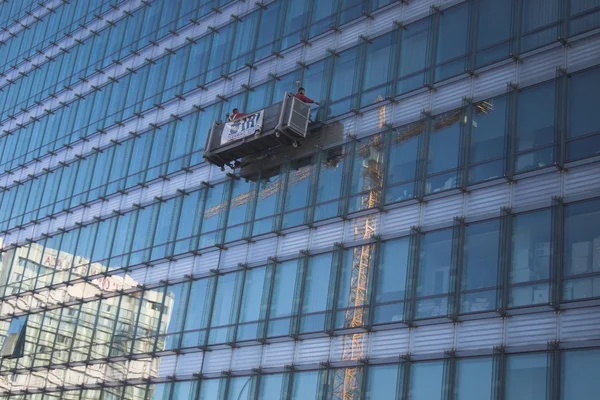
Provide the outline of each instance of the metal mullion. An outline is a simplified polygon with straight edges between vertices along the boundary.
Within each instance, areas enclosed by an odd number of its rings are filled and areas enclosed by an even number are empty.
[[[261,311],[259,315],[259,323],[257,335],[258,339],[266,339],[268,335],[269,320],[271,311],[271,303],[274,286],[277,264],[273,262],[266,266],[265,275],[265,285],[263,285],[263,292],[261,298]]]
[[[563,265],[564,243],[563,239],[565,229],[564,225],[565,213],[565,205],[561,197],[554,197],[551,212],[552,223],[551,228],[551,256],[550,279],[550,290],[551,298],[550,303],[553,308],[558,311],[563,297],[562,286]]]
[[[355,81],[356,86],[353,94],[351,94],[351,100],[350,107],[359,110],[362,105],[361,99],[363,92],[365,77],[366,59],[368,47],[372,42],[367,41],[363,40],[364,43],[359,43],[358,45],[357,60],[355,61],[358,73],[356,75]]]
[[[470,16],[469,21],[469,30],[467,57],[467,61],[466,70],[469,71],[474,72],[477,66],[477,56],[478,50],[477,46],[479,34],[479,22],[481,3],[482,0],[477,0],[472,2],[469,13]]]
[[[289,180],[289,176],[292,170],[291,166],[291,162],[289,158],[281,165],[280,172],[280,187],[277,192],[277,196],[276,200],[274,220],[272,229],[276,232],[281,232],[283,225],[283,216],[285,211],[285,201],[287,196],[288,190]]]
[[[506,391],[506,375],[507,363],[505,349],[503,346],[493,348],[494,349],[492,375],[492,400],[504,400]]]
[[[92,356],[92,349],[96,335],[98,323],[100,317],[103,298],[99,298],[95,316],[93,323],[92,333],[89,339],[88,349],[88,353],[86,359],[86,364],[95,359]],[[93,301],[88,304],[94,303]],[[83,308],[83,302],[82,304],[82,310]],[[84,303],[87,304],[89,303]]]
[[[180,220],[182,216],[182,210],[184,201],[186,197],[191,195],[186,192],[173,201],[177,202],[174,206],[176,209],[172,214],[170,226],[169,239],[167,240],[165,253],[167,257],[173,257],[174,255],[175,244],[177,240],[177,233]]]
[[[556,80],[556,93],[555,108],[556,112],[555,117],[555,132],[554,155],[554,161],[556,166],[561,170],[564,168],[566,157],[566,139],[568,127],[567,123],[568,119],[568,101],[569,87],[568,83],[569,77],[567,74],[566,69],[561,69],[557,70],[558,76]]]
[[[464,269],[463,268],[466,227],[465,219],[462,217],[455,217],[452,239],[452,248],[450,272],[450,289],[453,290],[452,300],[448,301],[448,305],[453,308],[448,310],[448,315],[454,320],[457,320],[460,311],[461,297],[462,281]]]
[[[215,243],[221,245],[225,242],[225,236],[228,225],[228,221],[229,213],[231,209],[231,202],[233,194],[233,188],[235,180],[233,174],[228,174],[229,178],[225,183],[226,187],[224,188],[222,197],[223,203],[227,205],[225,208],[224,212],[220,213],[219,219],[219,223],[216,231],[215,238]],[[217,237],[218,234],[221,237]]]
[[[455,385],[457,373],[457,360],[456,355],[454,351],[450,351],[446,353],[446,357],[443,364],[443,371],[442,398],[445,400],[455,400]]]
[[[504,315],[508,307],[510,295],[510,270],[511,266],[512,236],[512,232],[513,216],[510,209],[504,208],[500,223],[500,246],[498,276],[497,306],[497,310]]]
[[[548,398],[552,400],[560,400],[561,396],[561,359],[562,353],[559,347],[559,343],[555,341],[548,343],[547,378],[547,388]]]

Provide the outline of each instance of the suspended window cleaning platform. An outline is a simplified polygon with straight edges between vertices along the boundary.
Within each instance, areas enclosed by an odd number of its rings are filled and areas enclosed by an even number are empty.
[[[223,168],[228,165],[232,169],[244,165],[243,159],[252,155],[255,160],[256,156],[262,154],[267,155],[270,151],[283,147],[297,147],[306,140],[311,110],[309,106],[298,99],[292,93],[286,93],[282,102],[273,105],[230,122],[214,121],[208,137],[203,157],[209,162]]]

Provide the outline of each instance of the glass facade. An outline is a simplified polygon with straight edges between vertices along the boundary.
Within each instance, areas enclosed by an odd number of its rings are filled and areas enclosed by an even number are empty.
[[[8,399],[432,399],[596,399],[599,388],[592,372],[600,363],[600,119],[596,106],[600,99],[600,0],[467,0],[423,6],[422,1],[284,0],[253,2],[222,0],[0,1],[0,400]],[[314,146],[262,161],[247,175],[238,169],[226,174],[204,162],[203,153],[210,126],[234,108],[250,112],[277,103],[299,84],[320,104],[312,107]]]

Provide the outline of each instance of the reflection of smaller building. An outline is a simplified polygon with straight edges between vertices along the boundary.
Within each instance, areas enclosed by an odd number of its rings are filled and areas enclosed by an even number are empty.
[[[30,390],[120,381],[126,379],[146,379],[158,376],[158,359],[154,357],[123,361],[107,361],[111,358],[143,353],[150,354],[164,349],[164,340],[158,340],[168,330],[174,299],[160,290],[138,290],[138,284],[128,275],[97,275],[107,271],[106,267],[75,255],[67,254],[35,243],[5,252],[0,260],[0,287],[6,298],[0,305],[0,341],[0,391]],[[147,393],[138,391],[128,399],[144,399]]]

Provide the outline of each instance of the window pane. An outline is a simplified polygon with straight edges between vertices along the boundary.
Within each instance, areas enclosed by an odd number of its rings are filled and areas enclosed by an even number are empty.
[[[376,304],[374,310],[373,322],[376,324],[381,323],[402,321],[403,318],[407,271],[409,255],[409,239],[402,239],[382,243],[380,250],[379,264],[377,270],[377,285],[375,298]]]
[[[549,280],[551,245],[551,214],[549,210],[519,215],[513,218],[510,281],[511,286],[509,304],[511,306],[524,306],[549,302]]]
[[[389,155],[390,159],[388,164],[387,179],[386,204],[407,199],[412,198],[414,194],[414,183],[418,154],[418,149],[420,138],[424,128],[424,124],[420,122],[399,129],[397,132],[392,133],[392,141]]]
[[[385,138],[383,134],[378,134],[361,140],[356,146],[352,167],[352,178],[350,184],[349,212],[353,212],[371,208],[378,206],[381,195],[383,176],[384,154]]]
[[[600,381],[597,374],[598,368],[600,364],[600,350],[584,350],[582,351],[567,351],[562,354],[562,362],[561,371],[562,375],[561,392],[561,400],[591,400],[596,399],[600,390]]]
[[[304,223],[306,211],[308,204],[309,183],[311,179],[314,170],[314,166],[308,159],[305,161],[311,164],[306,165],[299,165],[295,168],[291,168],[289,172],[285,197],[284,211],[282,228],[286,228]]]
[[[358,48],[354,48],[340,54],[340,55],[334,58],[333,74],[331,80],[331,88],[329,97],[330,105],[328,112],[329,117],[341,114],[350,111],[351,105],[351,96],[355,93],[358,65]]]
[[[204,343],[206,324],[207,326],[207,309],[210,304],[213,291],[208,288],[214,288],[214,284],[209,286],[209,279],[203,279],[192,282],[189,295],[189,300],[184,329],[185,333],[183,334],[182,347],[188,347],[200,345]]]
[[[283,380],[283,374],[277,374],[275,375],[264,375],[260,377],[260,387],[258,399],[261,400],[274,400],[286,397],[282,394]]]
[[[569,300],[596,297],[600,296],[600,201],[596,200],[576,204],[568,205],[565,209],[564,264],[563,276],[570,279],[565,279],[563,289],[564,299]],[[571,279],[580,275],[586,276],[578,279]]]
[[[570,36],[587,31],[600,26],[600,1],[596,0],[572,0],[569,2],[570,6],[569,13],[571,17],[569,24],[569,34]],[[594,13],[589,11],[594,10]]]
[[[293,310],[293,306],[295,291],[298,262],[295,260],[276,265],[275,271],[275,277],[273,285],[269,318],[268,332],[268,336],[276,336],[288,334],[290,326],[290,318]]]
[[[463,268],[461,303],[461,312],[474,312],[492,310],[496,309],[496,290],[498,279],[500,228],[500,221],[495,221],[473,224],[466,227]]]
[[[300,330],[301,333],[318,331],[324,330],[325,316],[325,312],[327,308],[327,303],[332,264],[332,253],[311,257],[308,261],[304,284],[304,295],[301,313]]]
[[[395,365],[385,365],[383,366],[377,366],[369,367],[366,394],[366,400],[394,400],[397,398],[397,394],[401,390],[398,383],[398,371],[401,366]]]
[[[492,399],[492,387],[493,363],[491,358],[474,358],[472,359],[457,359],[456,374],[455,400],[481,400]]]
[[[214,301],[210,335],[209,339],[209,343],[221,343],[226,342],[228,338],[227,334],[229,329],[229,325],[232,324],[233,308],[236,303],[235,299],[236,295],[236,283],[239,273],[231,273],[225,275],[219,276],[217,284],[217,292]]]
[[[345,153],[346,149],[336,148],[324,154],[319,173],[314,219],[317,221],[338,215],[339,199],[344,166],[344,160],[336,155]]]
[[[335,328],[345,328],[363,326],[368,320],[364,317],[368,307],[368,296],[361,297],[355,296],[355,292],[362,287],[368,290],[370,283],[372,264],[374,260],[374,245],[363,245],[344,251],[341,269],[337,283],[337,298],[335,324]]]
[[[600,103],[600,95],[597,90],[600,85],[600,69],[595,69],[587,72],[572,75],[569,80],[568,101],[568,126],[567,135],[568,139],[576,138],[581,136],[600,133],[600,115],[594,105]],[[568,142],[567,146],[568,160],[571,160],[591,156],[600,153],[600,146],[577,146],[577,142]]]
[[[472,164],[479,163],[500,158],[505,156],[507,109],[507,98],[504,96],[497,98],[488,100],[477,104],[474,108],[471,124],[469,163]],[[500,168],[488,168],[484,175],[478,174],[478,176],[474,175],[475,167],[470,167],[470,175],[469,184],[481,180],[496,178],[502,175],[502,161],[498,164]],[[491,163],[486,165],[491,166]]]
[[[517,139],[517,149],[518,153],[527,152],[517,157],[517,172],[551,165],[553,161],[553,152],[551,147],[549,152],[545,149],[536,151],[534,150],[554,144],[555,130],[555,81],[540,85],[526,89],[519,93],[518,100]]]
[[[293,378],[293,383],[291,400],[303,400],[307,399],[318,398],[318,393],[317,393],[319,377],[319,371],[310,371],[308,372],[302,372],[294,373]]]
[[[363,91],[361,101],[361,106],[366,106],[372,104],[385,98],[387,93],[385,84],[388,82],[389,78],[393,39],[391,33],[375,39],[371,44],[367,45],[366,51],[364,72],[363,77]]]
[[[540,46],[554,42],[559,35],[557,23],[559,14],[559,6],[560,0],[524,0],[522,4],[522,26],[521,51],[525,52]]]
[[[231,378],[229,385],[228,394],[227,396],[228,400],[252,400],[251,390],[252,382],[253,377],[246,377]]]
[[[406,30],[402,31],[402,36],[400,46],[400,55],[398,76],[400,77],[398,83],[397,90],[397,94],[402,94],[416,89],[422,87],[425,82],[425,70],[427,63],[428,38],[430,29],[430,17],[408,25]]]
[[[506,400],[543,400],[547,398],[547,358],[546,354],[527,354],[523,355],[515,355],[509,356],[507,360],[506,385]]]
[[[510,45],[512,14],[512,1],[499,2],[496,0],[480,0],[479,5],[479,12],[477,24],[477,46],[476,67],[480,67],[509,56],[510,49]]]
[[[427,234],[422,237],[421,246],[421,253],[418,271],[416,295],[416,313],[417,317],[430,317],[434,316],[447,315],[448,307],[448,297],[450,282],[450,268],[452,245],[452,229]]]
[[[425,362],[423,363],[416,363],[412,365],[410,375],[409,400],[442,400],[443,362]]]
[[[256,338],[261,307],[266,267],[250,269],[246,271],[244,283],[243,293],[238,321],[239,322],[237,336],[237,340],[244,340]]]
[[[211,379],[207,380],[202,380],[200,387],[200,396],[199,400],[215,400],[222,399],[223,395],[219,395],[219,389],[221,381],[220,379]]]
[[[469,10],[468,5],[462,5],[444,10],[440,17],[439,30],[437,44],[437,51],[435,80],[438,81],[463,73],[465,69],[468,31],[469,21],[468,22]]]
[[[455,187],[457,182],[457,172],[461,131],[460,119],[463,113],[462,110],[457,110],[436,117],[430,133],[429,143],[426,193],[433,193]]]

